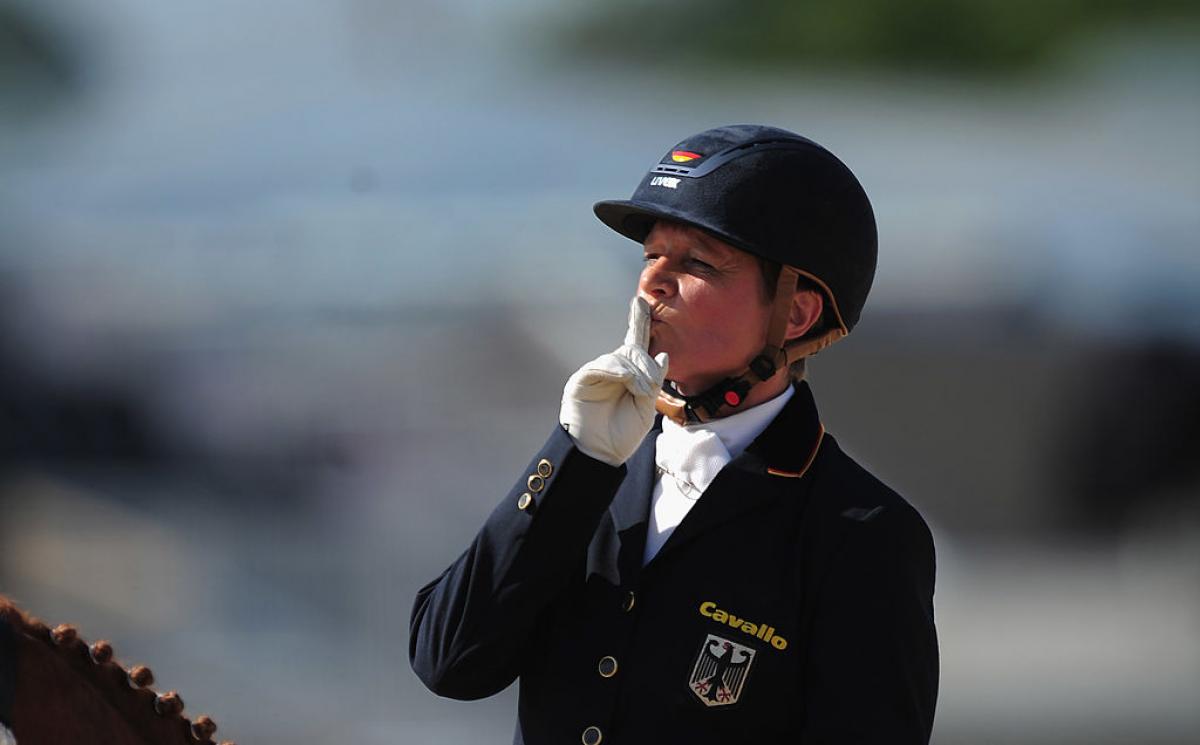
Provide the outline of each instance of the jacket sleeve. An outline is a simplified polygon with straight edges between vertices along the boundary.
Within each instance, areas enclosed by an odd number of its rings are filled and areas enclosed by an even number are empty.
[[[469,547],[444,573],[418,591],[411,616],[409,652],[413,670],[428,688],[439,695],[465,700],[481,698],[498,692],[512,683],[520,672],[520,661],[540,615],[564,589],[585,558],[588,543],[625,474],[625,467],[614,468],[581,452],[563,428],[557,427],[517,482],[491,514]],[[542,478],[537,467],[545,460],[551,473]],[[521,507],[524,495],[529,493],[532,503]]]
[[[842,515],[845,538],[830,560],[823,579],[817,587],[805,684],[807,717],[801,742],[805,745],[838,745],[851,742],[862,745],[926,745],[930,739],[938,686],[938,653],[933,604],[935,558],[931,532],[914,508],[903,503],[866,511],[850,511]]]

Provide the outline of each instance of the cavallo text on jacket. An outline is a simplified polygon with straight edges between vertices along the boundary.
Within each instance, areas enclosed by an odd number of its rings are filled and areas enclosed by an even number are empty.
[[[718,607],[714,601],[705,601],[700,604],[699,609],[700,614],[716,621],[738,629],[750,635],[769,643],[776,649],[781,651],[787,648],[788,642],[784,637],[775,635],[775,627],[765,624],[757,624]]]

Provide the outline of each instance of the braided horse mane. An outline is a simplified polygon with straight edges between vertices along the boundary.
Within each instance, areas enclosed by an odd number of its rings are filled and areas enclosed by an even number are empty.
[[[207,715],[192,721],[183,716],[183,701],[175,690],[160,694],[151,689],[153,675],[147,667],[138,665],[127,670],[114,660],[112,646],[102,639],[88,646],[73,627],[65,624],[52,628],[17,608],[10,600],[0,594],[0,633],[6,624],[11,630],[13,659],[6,659],[4,646],[0,644],[0,692],[5,688],[4,676],[15,676],[15,693],[11,702],[11,732],[18,745],[54,745],[101,742],[121,745],[212,745],[216,726]],[[0,742],[4,742],[4,730],[0,726]]]

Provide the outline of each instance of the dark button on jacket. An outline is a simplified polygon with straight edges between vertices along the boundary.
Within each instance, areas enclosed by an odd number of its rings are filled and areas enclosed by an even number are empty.
[[[626,465],[616,469],[582,454],[562,428],[556,429],[463,555],[417,594],[411,621],[410,656],[414,670],[431,691],[466,700],[488,696],[521,679],[516,744],[557,745],[601,735],[606,745],[689,743],[915,744],[929,742],[938,683],[938,653],[933,613],[934,551],[930,530],[914,508],[847,456],[822,428],[808,387],[802,382],[783,411],[750,446],[723,469],[649,564],[641,566],[653,482],[656,427]],[[517,507],[533,475],[545,481],[534,511]]]

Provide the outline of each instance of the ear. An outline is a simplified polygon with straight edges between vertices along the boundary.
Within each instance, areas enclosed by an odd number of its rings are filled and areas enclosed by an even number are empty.
[[[793,295],[788,325],[785,335],[785,340],[790,341],[803,336],[815,325],[820,318],[823,311],[823,297],[820,292],[812,290],[800,290]]]

